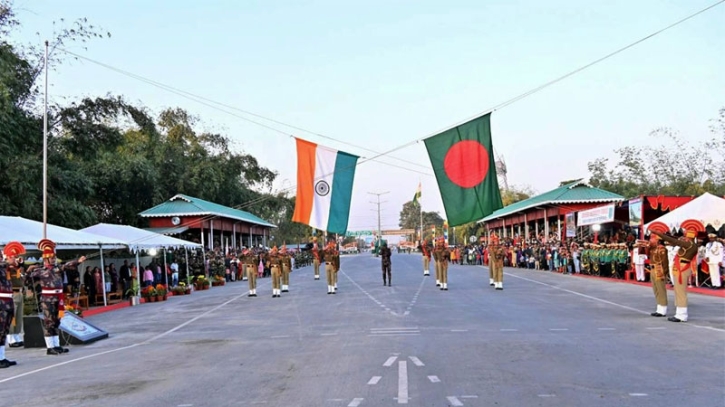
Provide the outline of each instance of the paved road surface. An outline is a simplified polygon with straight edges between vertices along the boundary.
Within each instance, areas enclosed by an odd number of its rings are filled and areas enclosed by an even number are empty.
[[[342,258],[338,295],[326,295],[326,282],[313,280],[310,267],[292,272],[290,293],[272,299],[269,279],[260,279],[260,298],[246,298],[246,281],[170,299],[163,303],[146,304],[86,318],[111,333],[111,338],[89,345],[72,347],[69,355],[45,357],[43,349],[8,350],[8,356],[20,365],[0,371],[0,406],[140,406],[187,407],[210,406],[313,406],[317,407],[412,406],[700,406],[725,406],[725,302],[722,298],[690,295],[690,322],[677,324],[648,316],[654,309],[653,293],[648,287],[527,270],[506,269],[504,292],[488,286],[488,270],[473,266],[450,266],[449,291],[436,290],[434,277],[423,277],[420,255],[393,255],[393,287],[383,287],[379,261],[368,253]]]

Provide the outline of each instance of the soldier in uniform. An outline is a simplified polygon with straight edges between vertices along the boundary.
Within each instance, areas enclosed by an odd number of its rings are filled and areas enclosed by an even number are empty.
[[[447,285],[448,267],[448,263],[450,259],[450,250],[446,247],[444,238],[440,237],[439,261],[441,284],[440,289],[447,291],[448,289]]]
[[[440,274],[441,274],[440,266],[441,248],[438,238],[437,240],[436,238],[434,247],[432,252],[432,256],[434,261],[434,265],[436,276],[436,286],[441,288],[441,278]]]
[[[270,269],[271,273],[272,284],[273,294],[273,298],[277,298],[281,296],[280,284],[282,269],[282,260],[279,255],[278,250],[275,245],[270,251],[267,256],[267,264]]]
[[[667,319],[672,322],[686,322],[688,318],[687,303],[687,283],[693,271],[697,269],[697,258],[698,248],[694,239],[697,233],[693,230],[687,230],[684,239],[679,239],[665,235],[656,231],[651,232],[672,245],[678,247],[673,266],[674,268],[674,282],[676,311],[675,315]]]
[[[339,247],[333,240],[332,242],[335,250],[334,255],[334,272],[333,276],[334,280],[334,290],[337,291],[338,289],[338,275],[340,268],[340,254]]]
[[[319,280],[320,278],[319,271],[321,262],[319,246],[317,242],[317,237],[313,237],[312,242],[312,247],[311,251],[313,256],[314,280]]]
[[[60,346],[59,337],[59,328],[60,324],[59,311],[64,307],[63,298],[63,288],[62,271],[66,268],[77,267],[77,264],[85,262],[85,255],[76,260],[68,262],[61,267],[56,264],[55,243],[48,239],[42,239],[38,244],[38,248],[41,250],[44,263],[42,267],[35,265],[28,267],[28,277],[40,279],[41,290],[40,303],[44,315],[43,328],[47,350],[46,355],[59,355],[63,353],[67,353],[68,349]]]
[[[431,248],[427,240],[423,240],[423,242],[419,246],[420,251],[421,249],[423,264],[423,276],[429,276],[429,269],[431,257]]]
[[[591,273],[590,264],[590,251],[591,253],[590,244],[586,242],[584,244],[584,248],[581,252],[581,267],[582,273],[586,274],[590,274]]]
[[[650,277],[657,306],[655,312],[649,314],[654,317],[665,317],[667,313],[668,303],[667,297],[666,282],[667,276],[669,272],[669,264],[667,250],[664,246],[659,236],[651,234],[649,242],[642,242],[638,244],[637,250],[646,251],[646,254],[650,261]],[[644,276],[641,280],[644,281]]]
[[[19,264],[15,257],[26,252],[23,245],[17,242],[11,242],[3,249],[3,254],[7,259],[0,262],[0,368],[5,368],[16,365],[16,362],[7,360],[5,356],[5,344],[7,336],[14,318],[14,313],[15,309],[14,305],[13,284],[8,275],[19,270]],[[20,305],[22,306],[22,299]]]
[[[242,252],[241,263],[243,269],[246,274],[249,288],[248,297],[256,297],[256,283],[258,271],[258,264],[256,260],[257,258],[248,248],[244,248]]]
[[[283,244],[280,251],[280,254],[282,266],[281,287],[281,292],[289,292],[289,278],[291,270],[291,257],[288,253],[286,246],[286,244]]]
[[[11,247],[10,243],[4,248],[11,254],[7,254],[8,257],[16,257],[17,266],[13,269],[8,269],[9,279],[12,284],[14,310],[14,314],[7,337],[7,342],[9,347],[14,348],[24,347],[24,302],[25,288],[23,276],[24,270],[24,262],[22,257],[17,257],[20,253],[24,253],[24,246],[21,251],[14,243]],[[11,248],[15,245],[16,249]]]
[[[382,245],[380,250],[380,254],[382,267],[383,285],[391,286],[392,280],[392,276],[391,269],[392,265],[391,258],[391,251],[387,244],[387,241],[383,240]]]
[[[506,254],[506,250],[500,243],[499,239],[496,235],[492,235],[489,247],[489,269],[492,276],[492,286],[494,286],[496,290],[503,290],[502,281],[503,283],[503,265]]]
[[[721,282],[720,267],[722,267],[725,256],[722,243],[717,239],[717,235],[711,232],[708,236],[708,242],[706,246],[706,250],[705,259],[708,266],[712,288],[721,288]]]
[[[600,248],[598,244],[592,244],[591,247],[590,257],[591,273],[593,275],[599,276],[601,271],[600,268],[600,252],[601,254]]]
[[[336,272],[335,259],[337,252],[335,242],[329,241],[323,252],[323,258],[325,262],[325,268],[328,287],[328,294],[336,294],[335,289],[335,276]]]

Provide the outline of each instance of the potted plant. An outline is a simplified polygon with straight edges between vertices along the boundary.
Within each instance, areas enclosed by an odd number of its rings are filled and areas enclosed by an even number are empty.
[[[155,302],[156,300],[156,292],[155,287],[151,285],[146,287],[141,291],[142,296],[146,299],[147,302]]]
[[[161,284],[157,284],[155,288],[156,293],[157,301],[162,301],[166,300],[166,296],[167,292],[166,286],[165,286]]]
[[[214,275],[214,279],[212,283],[212,286],[221,286],[225,285],[225,278],[219,275]]]
[[[134,282],[133,286],[126,291],[126,295],[128,296],[130,303],[131,306],[135,306],[140,304],[139,290],[139,286]]]
[[[211,283],[205,276],[201,275],[200,275],[196,277],[195,281],[196,289],[199,290],[204,290],[208,289]]]
[[[181,282],[180,281],[179,286],[182,290],[181,294],[187,295],[191,293],[191,287],[186,284],[187,283]]]

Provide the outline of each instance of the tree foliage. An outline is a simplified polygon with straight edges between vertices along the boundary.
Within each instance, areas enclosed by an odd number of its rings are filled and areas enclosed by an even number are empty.
[[[650,135],[653,141],[651,146],[643,147],[630,146],[615,150],[618,155],[618,160],[613,168],[609,168],[609,159],[599,158],[588,164],[591,185],[628,197],[640,195],[667,195],[696,196],[706,192],[721,196],[725,195],[725,108],[722,108],[711,126],[711,138],[704,142],[694,143],[685,139],[672,129],[662,128],[654,130]]]
[[[535,191],[529,186],[521,186],[511,185],[508,189],[504,189],[500,190],[502,200],[504,207],[512,204],[529,198],[534,195],[535,195]]]
[[[421,207],[419,203],[413,201],[409,201],[404,204],[400,213],[399,224],[400,227],[406,229],[420,229],[421,223]],[[424,236],[429,233],[430,228],[434,225],[439,229],[443,226],[444,220],[437,212],[427,212],[423,211],[422,216],[424,231]]]
[[[180,108],[167,109],[154,117],[142,106],[127,103],[122,96],[107,95],[102,97],[89,97],[76,102],[51,106],[49,114],[48,165],[48,222],[72,228],[82,228],[98,222],[118,223],[141,226],[138,213],[163,201],[178,193],[182,193],[248,211],[278,225],[277,234],[280,239],[295,238],[309,233],[303,226],[290,223],[295,199],[270,192],[277,173],[260,165],[255,156],[232,150],[227,135],[197,131],[201,120]],[[0,187],[0,214],[40,220],[42,216],[42,162],[43,140],[42,117],[33,106],[37,91],[38,68],[44,57],[37,48],[12,45],[3,39],[18,24],[9,1],[0,0],[0,130],[0,172],[4,177]],[[82,18],[67,28],[57,28],[51,50],[73,41],[82,43],[101,36],[98,29]],[[51,66],[61,63],[64,53],[58,53]]]

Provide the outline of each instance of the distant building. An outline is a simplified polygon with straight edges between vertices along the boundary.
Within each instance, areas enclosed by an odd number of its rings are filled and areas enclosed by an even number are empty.
[[[276,226],[248,212],[228,207],[182,194],[178,194],[168,200],[154,207],[141,212],[140,216],[148,219],[149,226],[148,230],[168,235],[176,235],[181,238],[203,244],[207,249],[259,245],[266,245],[272,230]]]

